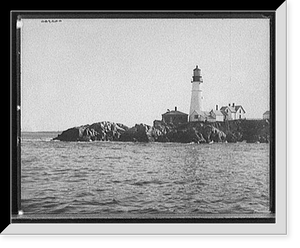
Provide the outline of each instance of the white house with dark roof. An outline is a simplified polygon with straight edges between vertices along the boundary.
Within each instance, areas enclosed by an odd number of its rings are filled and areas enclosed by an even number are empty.
[[[232,105],[230,104],[227,106],[222,106],[220,110],[224,116],[224,120],[232,120],[241,119],[245,119],[245,113],[246,113],[244,109],[241,105],[235,105],[233,102]]]
[[[218,109],[218,105],[216,105],[216,109],[214,110],[213,108],[210,112],[210,114],[215,120],[216,121],[224,121],[225,117],[223,113]]]

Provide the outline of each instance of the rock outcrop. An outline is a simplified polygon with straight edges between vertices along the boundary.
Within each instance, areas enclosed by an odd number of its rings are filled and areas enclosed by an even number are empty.
[[[224,132],[227,136],[226,140],[229,142],[238,142],[245,141],[248,143],[270,143],[270,125],[269,120],[262,119],[260,120],[250,120],[244,119],[242,120],[235,120],[223,122],[213,123],[212,125]]]
[[[205,143],[206,141],[203,136],[201,132],[191,125],[183,124],[177,126],[169,124],[161,123],[155,125],[155,128],[159,130],[160,131],[162,135],[159,139],[158,141],[165,142],[170,142],[189,143],[193,142],[196,143]]]
[[[213,123],[205,122],[192,122],[175,125],[171,124],[167,124],[161,121],[156,121],[154,126],[143,124],[137,124],[130,128],[122,124],[105,121],[96,123],[89,125],[85,125],[71,128],[63,132],[53,140],[68,141],[93,141],[97,140],[102,141],[113,141],[136,142],[168,142],[191,143],[227,142],[232,143],[244,141],[248,143],[268,143],[270,139],[270,126],[268,120],[233,120],[235,121],[217,122]]]
[[[62,132],[62,133],[52,140],[69,141],[96,141],[94,140],[103,141],[118,141],[120,137],[128,128],[128,127],[122,124],[105,121],[102,122],[94,123],[90,125],[85,125],[77,127],[74,127]]]
[[[128,129],[124,132],[123,132],[119,138],[119,141],[131,141],[136,142],[134,141],[141,142],[151,142],[158,141],[159,137],[163,135],[162,134],[161,131],[151,126],[144,124],[137,124],[133,127]]]

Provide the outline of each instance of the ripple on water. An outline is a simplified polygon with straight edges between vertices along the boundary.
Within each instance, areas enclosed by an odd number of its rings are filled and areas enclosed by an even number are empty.
[[[24,212],[37,213],[50,213],[61,214],[72,213],[89,214],[102,213],[112,214],[116,213],[161,214],[242,213],[257,213],[268,212],[269,194],[268,190],[269,146],[265,144],[213,144],[209,145],[162,143],[150,143],[146,144],[134,143],[109,142],[105,143],[97,142],[82,143],[54,142],[47,141],[40,142],[33,140],[22,143],[21,155],[22,171],[22,208]]]

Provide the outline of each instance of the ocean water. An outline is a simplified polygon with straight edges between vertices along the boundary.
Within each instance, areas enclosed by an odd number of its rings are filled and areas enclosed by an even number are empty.
[[[269,213],[269,144],[230,143],[200,144],[160,143],[102,142],[70,142],[50,141],[59,133],[22,133],[21,156],[22,177],[21,182],[21,203],[24,214],[97,214],[101,215],[128,214],[167,214],[171,216],[190,214],[236,214]]]

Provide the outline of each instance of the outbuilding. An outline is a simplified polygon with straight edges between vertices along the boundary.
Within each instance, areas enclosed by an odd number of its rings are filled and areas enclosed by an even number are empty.
[[[173,124],[187,123],[188,121],[188,114],[181,112],[177,110],[177,107],[175,107],[175,110],[168,110],[166,113],[162,114],[162,121],[168,124],[172,123]]]
[[[263,119],[269,119],[270,117],[270,111],[267,111],[263,113]]]

